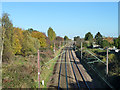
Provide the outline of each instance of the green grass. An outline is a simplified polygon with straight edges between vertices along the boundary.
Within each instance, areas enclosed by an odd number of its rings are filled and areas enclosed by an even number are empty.
[[[17,57],[13,59],[15,60],[12,60],[7,63],[3,63],[2,66],[2,82],[3,80],[2,87],[5,88],[38,88],[38,75],[37,60],[37,56],[34,56],[34,58],[25,57],[19,56],[15,56]],[[55,63],[49,63],[47,64],[40,69],[41,73],[40,74],[40,81],[44,80],[45,84],[43,87],[41,83],[40,86],[42,88],[47,88],[47,82],[49,81],[53,71]],[[46,62],[50,60],[51,59],[47,58],[44,59],[48,59],[44,61]],[[57,55],[61,52],[59,51],[55,54]],[[53,61],[56,62],[58,58],[57,58]],[[45,63],[40,63],[43,64]]]
[[[40,75],[41,82],[42,82],[43,79],[44,81],[44,86],[41,84],[40,83],[40,88],[47,88],[47,83],[49,82],[50,78],[52,75],[55,63],[49,63],[46,65],[42,68],[41,67],[42,73]],[[61,50],[60,50],[55,54],[58,55],[59,55]],[[58,57],[53,61],[51,62],[56,62],[58,58]],[[38,86],[38,85],[37,84],[37,86]]]
[[[119,58],[120,54],[118,52],[117,54],[113,52],[109,52],[109,60],[108,58],[109,64],[109,68],[108,77],[106,77],[106,64],[105,66],[106,63],[106,50],[94,49],[88,49],[89,51],[93,53],[93,54],[99,58],[104,62],[105,62],[105,64],[104,64],[100,62],[95,63],[91,64],[88,65],[92,66],[92,64],[94,69],[96,69],[94,70],[98,72],[100,76],[104,77],[107,81],[109,81],[112,86],[116,89],[120,88],[120,80],[119,82],[120,76],[120,69],[119,64],[120,56]],[[87,52],[84,51],[83,53],[83,57],[86,58],[95,58]],[[76,55],[80,55],[80,54],[79,50],[77,53],[79,53]],[[90,61],[86,59],[87,63],[88,62]]]
[[[99,72],[100,72],[102,76],[105,76],[106,74],[106,65],[105,66],[106,63],[106,50],[94,49],[87,49],[91,52],[101,60],[105,63],[105,64],[104,64],[100,62],[92,64],[95,66],[93,67],[96,67]],[[109,73],[110,77],[112,75],[119,75],[118,70],[120,70],[119,67],[119,63],[118,65],[119,61],[118,62],[119,58],[118,59],[119,56],[112,52],[109,52],[109,56],[107,57],[109,57],[108,62],[109,60]],[[89,57],[94,58],[94,57],[87,53],[86,53],[85,57]]]
[[[30,88],[35,87],[35,75],[37,74],[36,69],[37,71],[37,67],[35,65],[31,65],[31,62],[29,61],[25,61],[25,58],[23,57],[19,57],[19,56],[17,57],[22,59],[20,60],[16,60],[16,59],[10,63],[8,64],[3,63],[2,68],[2,74],[3,82],[2,84],[3,88],[21,88],[19,87],[23,88],[21,87],[26,88]]]

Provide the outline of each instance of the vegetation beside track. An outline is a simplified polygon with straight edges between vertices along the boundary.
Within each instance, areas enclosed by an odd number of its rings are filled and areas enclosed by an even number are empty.
[[[0,53],[0,58],[2,62],[2,87],[5,88],[37,88],[38,82],[38,74],[37,54],[37,50],[41,51],[40,52],[40,65],[43,65],[50,60],[55,57],[53,52],[54,52],[55,49],[57,51],[60,47],[64,45],[64,41],[68,40],[69,38],[65,39],[59,36],[56,36],[56,34],[54,30],[50,27],[48,28],[47,35],[45,33],[41,32],[38,30],[34,30],[33,28],[29,28],[26,30],[23,29],[18,27],[14,27],[14,26],[9,17],[9,14],[5,13],[4,12],[0,21],[2,24],[0,27],[1,32],[0,34],[2,38],[0,38],[0,40],[2,39],[3,44],[0,44],[0,49],[1,55]],[[46,66],[48,67],[44,66],[40,69],[43,69],[41,73],[41,80],[45,80],[45,85],[44,87],[46,87],[46,84],[52,72],[54,65],[54,63],[50,63]],[[57,54],[58,56],[58,51]],[[40,86],[42,87],[44,86]]]
[[[107,78],[106,75],[106,65],[105,66],[106,63],[106,50],[94,49],[87,49],[90,51],[96,56],[100,59],[102,60],[100,61],[103,61],[105,64],[104,64],[101,62],[97,62],[89,65],[92,65],[94,69],[98,72],[99,72],[99,74],[103,77],[108,81],[109,81],[112,86],[117,89],[120,88],[119,83],[120,85],[120,80],[119,82],[120,78],[120,71],[119,73],[120,69],[119,59],[120,61],[119,53],[111,52],[109,52],[109,70]],[[96,57],[94,57],[88,53],[84,52],[83,53],[83,57],[87,59],[85,59],[88,63],[90,60],[86,58],[94,58]],[[81,51],[77,51],[76,53],[79,58],[80,58],[81,53],[79,52]],[[97,59],[93,59],[95,60]]]
[[[14,60],[10,61],[8,65],[8,63],[3,63],[2,70],[3,82],[2,87],[5,88],[21,88],[19,87],[24,88],[38,88],[38,79],[37,64],[37,55],[32,56],[34,57],[26,57],[20,56],[16,56]],[[40,86],[42,88],[47,88],[47,82],[49,81],[50,77],[52,74],[55,63],[49,63],[45,65],[41,68],[40,69],[40,83],[43,79],[45,81],[45,85],[43,87],[41,83]],[[45,61],[46,62],[42,62],[41,65],[42,65],[47,62],[54,57],[54,56],[51,58],[46,58],[43,60],[42,56],[41,59],[40,57],[41,61]],[[57,56],[60,52],[60,51],[59,49],[56,53]],[[57,58],[53,61],[56,62]],[[43,54],[40,56],[44,55],[46,54]]]
[[[40,69],[41,71],[40,77],[41,81],[44,80],[45,85],[43,86],[41,82],[40,87],[41,88],[47,88],[47,84],[50,80],[50,78],[53,74],[54,67],[56,62],[58,59],[58,57],[56,57],[54,60],[49,63],[45,65]],[[60,54],[61,50],[63,47],[61,49],[56,52],[54,56],[57,56]],[[53,63],[52,64],[52,62],[53,62]]]

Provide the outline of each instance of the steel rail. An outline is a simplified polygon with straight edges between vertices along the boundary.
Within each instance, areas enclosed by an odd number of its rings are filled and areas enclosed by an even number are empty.
[[[60,89],[60,80],[61,70],[63,58],[63,54],[65,53],[62,53],[61,60],[59,73],[58,82],[58,90]],[[63,52],[63,49],[62,50]]]
[[[69,50],[69,56],[72,68],[75,78],[76,82],[77,82],[78,88],[80,88],[80,86],[75,73],[71,59],[70,52]]]
[[[65,52],[65,73],[66,73],[66,87],[67,87],[67,90],[68,90],[68,79],[67,78],[66,52]],[[67,50],[66,50],[67,51]]]
[[[73,55],[72,51],[71,49],[71,53],[74,60],[76,66],[81,76],[86,87],[90,90],[90,88],[84,78],[77,64]]]

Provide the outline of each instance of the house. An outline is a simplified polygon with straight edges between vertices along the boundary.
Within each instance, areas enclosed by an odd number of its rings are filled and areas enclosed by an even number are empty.
[[[95,44],[95,42],[93,42],[93,48],[100,48],[100,45]]]
[[[112,49],[111,47],[109,48],[108,49],[115,52],[119,52],[120,50],[120,49],[117,49],[114,45]]]
[[[101,46],[99,45],[93,45],[93,48],[99,48]]]

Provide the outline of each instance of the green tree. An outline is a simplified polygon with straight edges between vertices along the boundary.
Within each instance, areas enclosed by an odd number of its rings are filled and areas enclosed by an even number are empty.
[[[34,39],[33,38],[29,32],[30,31],[23,31],[24,38],[23,41],[22,46],[22,50],[21,51],[23,56],[32,55],[30,54],[35,54],[37,51],[35,47],[34,46]]]
[[[76,41],[76,46],[80,48],[81,44],[82,39],[81,41],[80,36],[76,36],[75,38],[74,36],[74,41]]]
[[[3,48],[3,61],[7,61],[11,59],[12,59],[12,58],[14,54],[13,55],[12,45],[12,41],[13,29],[13,25],[9,18],[9,15],[7,13],[3,13],[2,18],[2,23],[3,37],[4,41]]]
[[[40,48],[40,44],[38,39],[37,38],[33,38],[34,48],[35,46],[36,51]]]
[[[120,35],[118,38],[118,47],[120,50]]]
[[[115,47],[119,48],[118,47],[118,39],[114,39],[114,43]]]
[[[92,36],[91,32],[88,32],[85,36],[85,40],[87,40],[91,42],[93,41],[93,34]]]
[[[99,31],[95,36],[96,44],[101,45],[103,40],[103,38],[101,34],[100,33]]]
[[[47,31],[48,34],[48,38],[51,40],[49,41],[53,41],[56,37],[56,35],[55,31],[52,31],[54,30],[50,27],[49,27],[48,32]]]
[[[64,36],[64,40],[66,41],[70,39],[66,36]]]
[[[32,28],[29,28],[28,30],[30,33],[34,31]]]
[[[80,41],[80,36],[76,36],[78,37],[74,37],[74,41]]]
[[[0,43],[1,41],[0,46],[0,61],[2,61],[3,48],[3,44],[2,35],[2,30],[3,32],[1,25],[0,26]],[[0,22],[1,24],[1,20]]]
[[[110,44],[107,40],[103,40],[101,46],[104,48],[108,47]]]
[[[118,38],[114,39],[114,44],[119,50],[120,48],[120,35]]]

